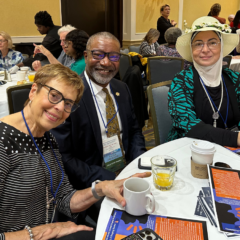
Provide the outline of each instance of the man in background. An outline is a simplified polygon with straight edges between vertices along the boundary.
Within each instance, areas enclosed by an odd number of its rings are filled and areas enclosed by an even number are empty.
[[[46,35],[43,40],[42,45],[52,53],[55,58],[58,58],[61,53],[62,49],[60,45],[60,41],[58,33],[58,31],[60,28],[60,26],[55,26],[53,23],[51,15],[46,11],[39,11],[35,16],[35,25],[37,26],[37,30],[43,35],[46,34]],[[14,73],[18,71],[19,67],[25,66],[32,67],[32,63],[36,60],[42,61],[46,60],[48,62],[46,57],[42,54],[37,54],[36,56],[32,56],[24,60],[23,61],[23,62],[16,65],[10,69],[10,73]]]
[[[233,20],[234,20],[235,16],[236,15],[232,14],[228,16],[229,26],[230,24]]]
[[[61,44],[60,42],[60,44],[62,48],[62,51],[59,57],[57,58],[54,57],[53,54],[42,45],[39,45],[37,46],[40,52],[46,56],[48,60],[51,64],[56,64],[61,63],[61,64],[70,68],[72,63],[76,62],[75,61],[74,58],[71,57],[66,54],[65,40],[67,34],[73,30],[77,29],[76,28],[70,25],[65,25],[58,30],[58,34],[60,37]],[[38,60],[37,60],[33,62],[32,66],[35,71],[38,71],[41,67],[41,62]]]

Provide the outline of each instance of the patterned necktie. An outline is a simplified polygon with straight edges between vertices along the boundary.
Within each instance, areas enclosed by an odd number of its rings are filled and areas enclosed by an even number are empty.
[[[107,124],[108,122],[107,129],[108,129],[107,133],[107,137],[111,137],[117,134],[122,152],[125,166],[126,164],[125,156],[124,154],[122,141],[120,137],[120,132],[118,120],[116,112],[114,103],[112,97],[111,97],[107,88],[103,88],[102,90],[106,93],[106,106]],[[121,171],[117,171],[116,174],[117,174]]]

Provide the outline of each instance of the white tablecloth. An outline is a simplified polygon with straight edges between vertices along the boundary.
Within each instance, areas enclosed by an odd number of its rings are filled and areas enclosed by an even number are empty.
[[[12,80],[12,82],[7,82],[6,84],[2,85],[0,85],[0,118],[5,117],[3,116],[9,115],[8,103],[6,89],[11,86],[16,85],[17,81],[16,78],[16,74],[12,74],[11,76]],[[3,78],[3,76],[1,76],[0,79],[1,81]]]
[[[221,240],[226,239],[224,235],[218,232],[217,228],[211,225],[209,221],[205,218],[195,216],[194,213],[197,201],[197,197],[202,187],[209,187],[208,179],[199,179],[192,177],[190,167],[190,155],[191,157],[190,145],[194,139],[188,138],[183,138],[158,146],[143,154],[144,157],[151,157],[157,155],[168,155],[174,157],[178,163],[178,169],[176,173],[173,188],[169,191],[160,191],[154,188],[152,176],[147,179],[152,184],[152,194],[154,195],[156,202],[156,209],[154,214],[194,219],[207,221],[207,224],[209,240]],[[104,198],[99,215],[96,233],[96,240],[102,240],[104,232],[107,226],[108,221],[113,208],[122,209],[120,205],[115,201],[108,198]],[[240,157],[228,150],[216,144],[216,153],[214,157],[214,162],[226,162],[233,168],[240,169]],[[136,159],[126,167],[118,177],[118,179],[128,177],[138,172],[144,172],[138,168],[138,159]]]
[[[237,72],[240,72],[240,59],[232,59],[231,62],[230,69]]]

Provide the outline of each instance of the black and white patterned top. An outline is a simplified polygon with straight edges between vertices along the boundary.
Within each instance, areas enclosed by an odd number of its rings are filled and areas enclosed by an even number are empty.
[[[4,232],[8,232],[22,230],[27,225],[34,227],[38,225],[45,224],[46,218],[46,186],[48,186],[48,198],[51,199],[52,197],[50,189],[50,175],[47,167],[34,145],[30,136],[5,123],[0,121],[0,240],[5,240]],[[48,164],[52,172],[53,178],[53,187],[55,192],[61,180],[62,173],[58,165],[47,138],[45,137],[34,138],[37,144]],[[58,210],[70,217],[75,217],[77,214],[71,214],[70,207],[70,202],[71,198],[76,191],[71,185],[65,173],[63,182],[57,194],[56,199]],[[51,141],[53,148],[63,169],[61,158],[55,138],[49,132],[49,137]],[[49,221],[53,212],[53,203],[51,202],[49,212]]]

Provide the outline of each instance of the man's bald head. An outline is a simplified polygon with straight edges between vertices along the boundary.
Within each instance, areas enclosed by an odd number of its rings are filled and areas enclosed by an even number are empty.
[[[86,47],[86,49],[90,49],[90,47],[92,43],[95,39],[100,38],[112,40],[117,42],[119,46],[119,51],[120,49],[120,43],[118,39],[112,34],[108,32],[101,32],[97,33],[91,36],[88,41]]]

